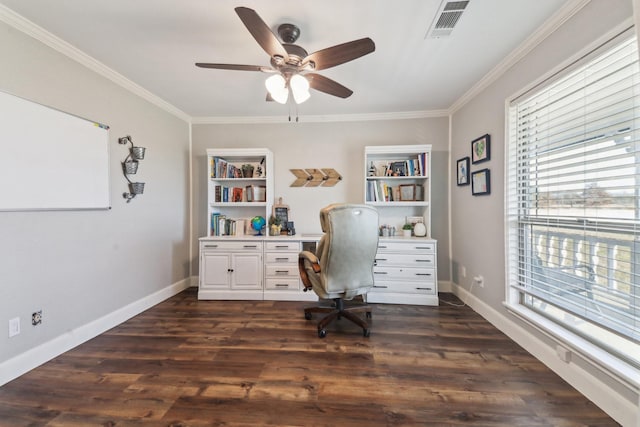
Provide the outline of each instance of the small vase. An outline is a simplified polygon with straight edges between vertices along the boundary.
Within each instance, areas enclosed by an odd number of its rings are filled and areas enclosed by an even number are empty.
[[[273,225],[270,226],[270,235],[273,236],[279,236],[281,231],[281,227],[282,226],[273,224]]]
[[[402,232],[403,232],[403,236],[406,237],[411,237],[412,230],[408,229],[410,230],[403,229]]]
[[[426,227],[424,223],[421,223],[419,222],[415,224],[414,228],[414,232],[415,236],[420,237],[425,237],[427,233]]]

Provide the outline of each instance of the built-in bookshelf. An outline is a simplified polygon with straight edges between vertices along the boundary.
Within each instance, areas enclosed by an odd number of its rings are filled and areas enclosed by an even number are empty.
[[[378,209],[381,224],[400,230],[408,218],[421,218],[427,227],[427,234],[431,234],[430,213],[430,205],[431,187],[430,183],[431,161],[431,145],[400,145],[396,146],[365,146],[365,166],[364,193],[365,203],[374,206]]]
[[[273,201],[273,155],[268,149],[259,148],[255,149],[207,149],[207,175],[208,181],[207,192],[207,236],[238,236],[251,235],[257,232],[251,228],[250,222],[253,217],[262,216],[266,220],[272,209]]]

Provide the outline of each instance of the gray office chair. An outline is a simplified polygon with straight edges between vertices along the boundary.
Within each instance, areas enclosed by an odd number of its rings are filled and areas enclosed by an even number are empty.
[[[367,318],[371,318],[371,307],[364,303],[356,304],[346,304],[345,300],[349,301],[368,292],[374,284],[373,269],[378,242],[378,214],[375,208],[366,205],[346,204],[332,204],[320,210],[320,222],[324,234],[319,243],[315,254],[309,251],[304,251],[299,254],[299,271],[306,290],[312,289],[325,304],[324,305],[305,308],[305,319],[310,320],[313,313],[328,313],[317,325],[319,338],[324,338],[327,332],[325,327],[332,321],[343,317],[362,327],[364,336],[368,337],[370,333],[369,326],[366,320],[360,317],[355,313],[366,313]]]

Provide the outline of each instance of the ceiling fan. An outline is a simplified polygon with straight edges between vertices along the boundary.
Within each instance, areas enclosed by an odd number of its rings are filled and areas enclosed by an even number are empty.
[[[375,51],[375,43],[369,38],[364,38],[337,45],[308,54],[303,48],[295,44],[300,34],[299,28],[292,24],[283,24],[278,27],[278,34],[283,42],[281,43],[276,36],[254,10],[246,7],[236,7],[235,10],[239,17],[256,41],[270,56],[271,66],[245,65],[210,63],[195,63],[197,67],[205,68],[248,71],[257,71],[274,74],[265,81],[268,92],[267,97],[268,101],[274,100],[283,104],[287,102],[290,90],[296,103],[300,104],[310,97],[309,88],[342,98],[348,97],[354,92],[333,80],[313,72],[337,66]]]

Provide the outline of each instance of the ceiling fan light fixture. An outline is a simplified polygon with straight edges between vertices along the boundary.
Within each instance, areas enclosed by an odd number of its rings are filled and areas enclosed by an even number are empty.
[[[303,76],[299,74],[296,74],[291,77],[290,81],[290,85],[293,95],[294,99],[297,104],[301,104],[310,98],[310,94],[309,90],[310,86],[309,81]]]
[[[265,86],[274,101],[283,104],[287,103],[288,97],[288,89],[286,86],[286,80],[281,74],[275,74],[266,79]]]

